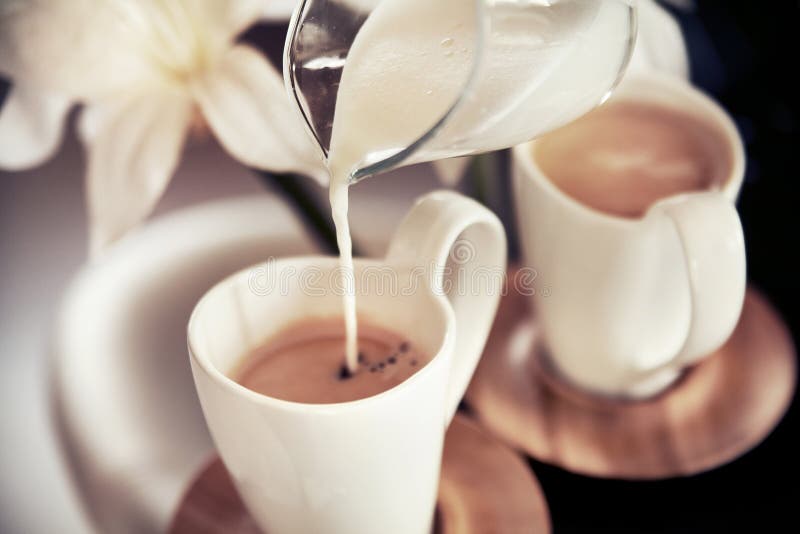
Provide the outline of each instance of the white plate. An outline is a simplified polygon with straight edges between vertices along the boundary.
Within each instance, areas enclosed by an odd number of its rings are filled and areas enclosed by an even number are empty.
[[[274,256],[312,253],[316,247],[286,206],[267,196],[250,196],[200,205],[159,218],[120,242],[100,261],[78,273],[66,293],[59,311],[54,338],[53,397],[57,424],[82,497],[99,530],[110,533],[164,532],[189,480],[208,458],[213,448],[194,391],[186,348],[185,325],[194,303],[205,290],[231,272]]]

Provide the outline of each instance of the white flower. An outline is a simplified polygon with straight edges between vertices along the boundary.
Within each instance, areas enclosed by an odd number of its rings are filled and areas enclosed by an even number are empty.
[[[91,248],[96,252],[149,215],[173,174],[190,126],[200,115],[230,154],[248,165],[279,172],[294,171],[327,180],[320,154],[306,133],[286,93],[281,76],[257,50],[234,41],[241,32],[256,21],[264,10],[263,0],[1,0],[0,5],[0,74],[12,78],[13,86],[0,113],[0,168],[19,169],[39,164],[53,154],[59,143],[66,115],[72,104],[83,104],[78,127],[87,151],[87,192],[90,221]]]

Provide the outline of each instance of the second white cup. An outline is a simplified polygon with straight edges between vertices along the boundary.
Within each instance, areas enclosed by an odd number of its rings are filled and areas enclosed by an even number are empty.
[[[744,176],[744,149],[732,120],[715,102],[683,81],[656,75],[628,79],[613,97],[615,101],[643,102],[686,113],[714,127],[730,150],[729,171],[719,190],[690,192],[659,200],[639,219],[624,218],[598,211],[563,193],[545,174],[534,157],[536,142],[514,147],[515,201],[524,263],[537,271],[535,305],[542,326],[550,360],[561,376],[580,388],[606,395],[641,398],[663,391],[687,367],[722,346],[737,324],[744,298],[746,266],[742,228],[734,204]]]

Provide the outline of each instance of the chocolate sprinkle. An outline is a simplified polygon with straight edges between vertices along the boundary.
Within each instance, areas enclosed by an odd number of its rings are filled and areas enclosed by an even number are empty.
[[[410,345],[407,341],[403,341],[399,346],[399,350],[404,353],[409,351],[410,347]]]
[[[345,380],[351,378],[353,375],[349,370],[347,366],[343,364],[340,369],[338,376],[339,380]]]

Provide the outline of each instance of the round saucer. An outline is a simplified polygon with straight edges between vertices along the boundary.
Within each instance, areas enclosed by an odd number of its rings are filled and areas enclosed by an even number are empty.
[[[542,354],[540,329],[528,297],[512,291],[504,297],[484,354],[466,396],[467,402],[483,425],[506,442],[540,460],[574,472],[592,476],[628,479],[654,479],[693,474],[719,466],[740,456],[760,443],[778,423],[790,404],[796,383],[796,357],[791,337],[777,313],[755,289],[748,288],[741,318],[732,336],[723,347],[689,370],[664,392],[653,398],[638,402],[610,399],[589,394],[567,384],[552,372]]]
[[[489,435],[466,417],[457,415],[447,432],[444,450],[434,533],[439,534],[486,534],[549,533],[551,529],[548,508],[540,486],[524,460]],[[208,534],[257,534],[261,532],[247,512],[220,458],[215,458],[197,477],[188,489],[173,518],[169,534],[185,534],[202,532]]]
[[[100,532],[115,534],[165,531],[185,486],[214,450],[195,391],[186,348],[186,322],[196,302],[207,289],[230,273],[270,258],[317,252],[313,240],[289,208],[271,194],[250,195],[202,203],[157,217],[116,243],[102,258],[81,270],[74,278],[60,303],[52,339],[51,393],[54,421],[81,499]]]

